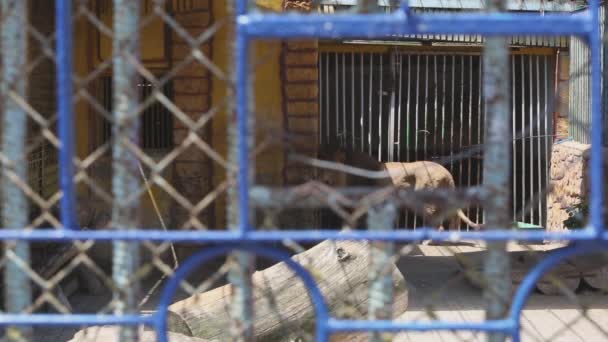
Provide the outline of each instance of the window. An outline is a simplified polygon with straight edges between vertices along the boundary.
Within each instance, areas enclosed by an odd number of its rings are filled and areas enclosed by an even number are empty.
[[[140,140],[142,149],[166,149],[173,147],[173,120],[172,113],[163,105],[156,100],[139,115],[142,120],[140,128]],[[112,76],[105,76],[101,82],[101,102],[104,108],[110,113],[112,109]],[[147,81],[142,79],[138,86],[140,90],[140,99],[145,100],[151,95],[153,91],[152,84]],[[104,118],[101,129],[101,144],[107,142],[112,133],[111,123]],[[165,84],[163,94],[172,100],[173,96],[172,82],[170,81]]]

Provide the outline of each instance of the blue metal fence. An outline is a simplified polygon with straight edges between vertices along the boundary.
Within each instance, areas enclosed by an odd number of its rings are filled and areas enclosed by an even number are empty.
[[[10,225],[0,231],[2,241],[74,241],[78,240],[125,241],[214,242],[217,246],[198,253],[180,267],[165,288],[157,312],[146,317],[131,312],[129,307],[117,315],[81,314],[66,315],[54,314],[22,314],[23,303],[17,303],[0,316],[1,326],[125,325],[132,326],[143,324],[156,328],[160,341],[167,341],[167,308],[181,280],[199,265],[215,257],[234,251],[247,252],[276,261],[283,261],[299,276],[309,290],[316,316],[316,341],[327,341],[332,333],[349,331],[396,331],[467,330],[510,335],[517,342],[520,338],[520,316],[527,299],[537,281],[551,268],[571,256],[605,250],[608,236],[603,227],[602,116],[600,109],[600,39],[598,17],[598,0],[592,0],[587,10],[576,15],[562,14],[528,14],[506,13],[411,14],[405,0],[400,10],[390,14],[353,14],[333,15],[311,14],[274,14],[249,12],[247,0],[237,0],[236,38],[235,47],[236,103],[238,131],[238,229],[225,231],[167,231],[160,229],[126,229],[86,231],[78,228],[75,218],[74,158],[74,116],[72,106],[73,43],[72,0],[56,0],[58,114],[60,147],[61,213],[63,229],[39,229],[26,232],[18,228],[21,224]],[[249,96],[248,86],[251,70],[248,55],[252,42],[259,39],[341,38],[376,39],[394,35],[425,34],[477,34],[496,37],[510,35],[577,35],[586,40],[591,48],[592,102],[591,200],[590,225],[584,229],[565,233],[512,231],[505,228],[482,232],[445,232],[432,229],[398,230],[341,231],[337,228],[318,230],[268,231],[255,231],[250,222],[251,194],[256,190],[258,198],[264,190],[251,182],[248,138]],[[404,242],[427,240],[450,241],[461,239],[475,239],[500,242],[511,240],[541,241],[569,239],[573,243],[566,248],[551,254],[533,269],[518,289],[507,317],[478,323],[464,323],[437,321],[427,323],[384,320],[348,320],[332,318],[313,277],[287,254],[269,247],[270,243],[287,239],[302,242],[333,240],[370,240]],[[16,66],[9,55],[6,48],[3,53],[4,69]],[[21,0],[2,0],[3,10],[7,10]],[[4,22],[2,27],[5,38],[14,23]],[[5,199],[18,198],[5,187]],[[26,283],[26,279],[14,278],[13,282]],[[115,220],[129,226],[128,216],[122,221]],[[5,151],[7,159],[13,158]]]

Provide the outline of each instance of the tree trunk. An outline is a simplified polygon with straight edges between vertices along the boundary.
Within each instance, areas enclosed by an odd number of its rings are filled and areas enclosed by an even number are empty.
[[[118,341],[118,326],[103,326],[101,327],[91,327],[78,331],[69,342],[97,342]],[[177,333],[170,332],[168,335],[169,342],[206,342],[206,340]],[[140,327],[139,342],[155,342],[158,340],[155,331],[151,330],[145,330]]]
[[[310,249],[292,257],[311,272],[325,299],[332,316],[338,318],[348,318],[365,319],[367,314],[368,290],[368,269],[370,261],[370,245],[365,242],[343,241],[324,241]],[[312,304],[302,281],[283,263],[279,263],[265,270],[253,274],[255,322],[254,330],[256,341],[277,341],[310,340],[314,334],[315,317]],[[169,307],[173,314],[182,319],[179,326],[186,326],[195,337],[212,340],[224,340],[228,338],[229,316],[228,309],[232,290],[230,284],[191,297],[175,303]],[[408,294],[404,278],[394,265],[390,265],[392,270],[395,298],[393,304],[393,315],[396,317],[405,311],[408,301]],[[343,334],[331,340],[343,339],[352,341],[355,336]],[[169,331],[174,331],[174,325],[178,323],[174,321],[169,327]]]

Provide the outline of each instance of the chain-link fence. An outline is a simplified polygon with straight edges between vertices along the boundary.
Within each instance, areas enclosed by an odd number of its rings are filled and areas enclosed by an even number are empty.
[[[0,0],[2,128],[1,238],[4,242],[1,325],[9,341],[349,341],[606,340],[608,261],[604,252],[599,50],[601,46],[597,0],[581,13],[579,5],[524,1],[449,1],[414,4],[400,1],[312,0]],[[585,125],[566,104],[590,101],[592,146],[568,140],[568,126]],[[569,63],[569,37],[588,43],[588,58]],[[588,88],[564,94],[573,83]]]

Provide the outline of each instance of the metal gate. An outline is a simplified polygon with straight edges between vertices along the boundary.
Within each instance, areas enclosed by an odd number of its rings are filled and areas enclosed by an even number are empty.
[[[418,52],[368,53],[362,52],[325,52],[320,55],[320,136],[321,144],[336,140],[352,149],[369,153],[382,162],[397,161],[409,162],[419,160],[437,161],[446,166],[454,177],[457,186],[468,187],[482,184],[483,159],[481,151],[485,113],[482,92],[482,66],[480,53]],[[514,221],[521,221],[542,226],[546,226],[546,197],[537,195],[546,193],[553,126],[552,111],[555,63],[552,55],[512,55],[511,60],[511,80],[513,151],[511,201]],[[466,215],[478,222],[483,221],[481,209],[468,209]],[[414,227],[418,225],[415,217],[406,224]]]

